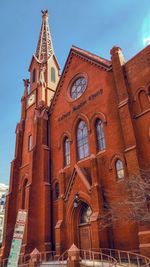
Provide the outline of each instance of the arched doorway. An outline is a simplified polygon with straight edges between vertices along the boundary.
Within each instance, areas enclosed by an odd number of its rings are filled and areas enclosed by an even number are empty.
[[[79,220],[78,224],[79,230],[79,245],[80,249],[84,250],[88,250],[91,249],[91,236],[90,221],[90,217],[92,213],[90,206],[84,203],[81,208],[79,216]]]

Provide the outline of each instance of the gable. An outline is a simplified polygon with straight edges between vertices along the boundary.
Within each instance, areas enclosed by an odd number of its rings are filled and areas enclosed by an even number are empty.
[[[112,69],[111,62],[93,54],[78,48],[74,47],[72,47],[69,54],[65,65],[61,76],[52,101],[50,108],[50,114],[53,110],[55,105],[56,105],[57,99],[60,94],[61,91],[62,93],[62,87],[64,86],[65,88],[69,86],[69,83],[68,85],[64,84],[66,80],[66,76],[67,78],[67,80],[71,81],[74,76],[83,72],[89,72],[93,67],[93,73],[98,70],[101,70],[106,73],[111,71]],[[81,65],[81,69],[80,67]]]
[[[69,197],[70,193],[71,195],[71,190],[72,192],[74,185],[75,187],[79,186],[79,182],[77,181],[77,177],[79,178],[80,182],[83,186],[87,192],[90,192],[91,188],[91,185],[90,185],[88,177],[85,171],[76,164],[75,164],[72,174],[69,179],[65,194],[64,199],[65,197],[65,202]]]

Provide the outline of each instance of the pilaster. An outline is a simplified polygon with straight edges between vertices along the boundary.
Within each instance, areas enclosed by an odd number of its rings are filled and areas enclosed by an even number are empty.
[[[129,104],[129,100],[130,94],[124,67],[125,62],[123,56],[121,49],[119,47],[115,47],[111,49],[113,71],[116,87],[116,91],[118,99],[118,110],[120,118],[120,122],[122,130],[122,133],[124,141],[124,151],[123,151],[126,159],[127,169],[128,174],[130,179],[134,179],[135,175],[140,176],[140,171],[136,147],[136,140],[133,126],[131,114]],[[143,227],[142,225],[137,222],[138,223],[138,227],[139,233],[138,232],[139,240],[139,248],[142,254],[150,256],[148,255],[146,251],[150,251],[150,235],[149,233],[150,227],[144,223]]]
[[[60,195],[58,201],[58,220],[56,225],[55,228],[56,250],[56,255],[61,255],[63,249],[64,235],[64,211],[64,197],[65,189],[64,184],[65,174],[63,170],[62,169],[59,173]]]
[[[110,51],[112,58],[112,63],[114,78],[115,79],[116,91],[118,99],[118,110],[122,132],[124,143],[124,152],[126,159],[128,172],[130,176],[133,171],[140,169],[139,168],[139,167],[136,149],[136,142],[134,130],[130,111],[129,104],[129,89],[127,83],[127,79],[125,75],[125,73],[124,66],[125,62],[121,49],[118,47],[113,47],[111,51]]]

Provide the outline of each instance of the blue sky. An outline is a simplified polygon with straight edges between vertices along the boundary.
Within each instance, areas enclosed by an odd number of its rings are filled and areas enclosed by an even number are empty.
[[[15,131],[16,125],[20,118],[20,101],[23,91],[23,83],[21,79],[28,78],[28,69],[32,55],[35,52],[41,25],[41,9],[49,9],[49,20],[55,53],[62,69],[68,54],[70,48],[73,44],[77,46],[109,59],[110,55],[109,51],[115,45],[120,46],[124,53],[126,60],[130,59],[134,55],[143,48],[144,38],[150,37],[150,4],[149,0],[54,0],[0,0],[0,58],[1,62],[0,67],[0,106],[1,110],[0,129],[0,182],[9,183],[10,163],[14,156],[15,136]]]

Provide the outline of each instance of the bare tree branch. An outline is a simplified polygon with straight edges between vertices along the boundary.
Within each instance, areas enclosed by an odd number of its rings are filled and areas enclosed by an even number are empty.
[[[126,178],[122,181],[121,188],[121,192],[119,190],[113,193],[108,191],[103,192],[103,212],[100,216],[100,229],[106,228],[116,221],[121,221],[125,223],[130,222],[136,222],[140,223],[144,222],[146,223],[150,223],[150,170],[140,170],[140,172],[136,172],[131,176]],[[111,199],[111,201],[108,200]]]

